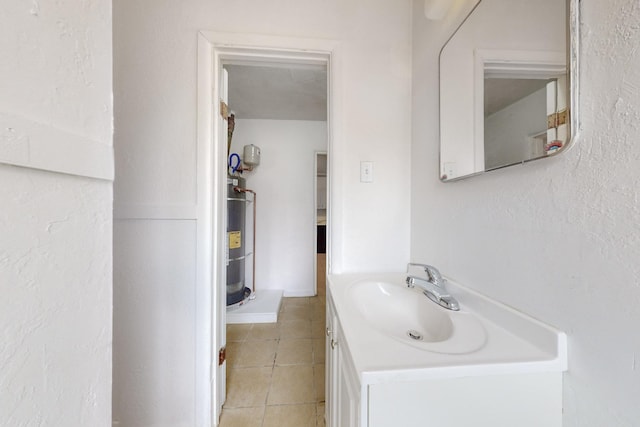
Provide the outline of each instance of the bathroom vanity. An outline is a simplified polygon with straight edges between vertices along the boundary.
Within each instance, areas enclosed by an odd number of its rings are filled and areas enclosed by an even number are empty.
[[[459,301],[460,310],[456,312],[445,309],[432,302],[417,289],[409,289],[405,284],[406,273],[330,275],[328,279],[326,333],[326,424],[332,427],[386,427],[390,426],[415,427],[489,426],[494,427],[558,427],[562,425],[562,376],[567,367],[566,338],[565,334],[493,300],[449,281],[449,292]]]

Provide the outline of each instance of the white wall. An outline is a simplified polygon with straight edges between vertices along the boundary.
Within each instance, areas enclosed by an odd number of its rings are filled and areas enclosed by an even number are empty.
[[[488,169],[520,162],[524,159],[532,159],[532,144],[529,137],[541,132],[546,132],[547,124],[546,112],[547,104],[547,88],[543,88],[525,97],[485,118],[484,146],[485,150],[485,168]]]
[[[0,426],[111,426],[111,413],[112,197],[113,159],[112,148],[111,65],[111,6],[109,1],[87,1],[82,8],[67,3],[4,1],[0,9],[0,215]]]
[[[318,2],[283,1],[237,2],[202,0],[171,2],[115,0],[114,5],[114,72],[116,143],[116,234],[120,235],[125,222],[137,217],[134,227],[143,227],[145,221],[155,221],[158,228],[171,227],[172,221],[194,220],[197,210],[196,187],[196,47],[198,30],[337,40],[340,45],[339,71],[343,84],[338,95],[343,115],[336,130],[344,143],[333,147],[332,206],[332,268],[334,272],[369,270],[401,270],[409,256],[409,176],[411,65],[411,22],[410,3],[393,0],[333,0]],[[184,381],[187,386],[206,385],[207,378],[177,377],[170,367],[193,360],[198,343],[182,348],[182,352],[162,361],[167,382]],[[130,288],[132,283],[152,287],[159,286],[157,276],[134,277],[117,260],[114,267],[118,278],[114,284],[116,291]],[[376,183],[364,184],[359,183],[359,164],[361,160],[374,160]],[[145,307],[116,306],[113,313],[132,319],[144,319]],[[139,383],[135,398],[145,405],[152,405],[145,395],[158,392],[152,382]],[[140,259],[138,248],[116,240],[115,252],[123,251],[122,257]],[[153,419],[140,420],[131,410],[116,414],[125,427],[132,419],[155,426]],[[195,260],[196,237],[186,226],[181,232]],[[197,299],[195,283],[179,283],[184,294]],[[174,336],[157,325],[148,331],[171,342]],[[171,301],[163,294],[157,294],[155,304],[171,307]],[[192,313],[186,313],[179,321],[186,329],[193,320]],[[172,407],[176,414],[183,414],[182,401],[175,399]],[[189,276],[190,263],[174,266],[183,270],[179,277]],[[174,265],[174,259],[166,255],[153,261]],[[156,364],[159,355],[147,353],[146,364]],[[138,353],[134,347],[115,349],[128,354]],[[126,374],[124,370],[115,374],[116,384]],[[153,404],[159,405],[166,400],[154,397]],[[176,393],[167,388],[162,390],[171,396]],[[371,235],[376,235],[376,245],[371,244]]]
[[[244,145],[255,144],[261,148],[261,164],[252,171],[245,173],[248,188],[257,192],[256,277],[256,289],[283,289],[286,296],[314,296],[316,275],[314,271],[316,231],[314,189],[315,167],[315,152],[327,150],[327,123],[319,121],[285,120],[236,120],[231,152],[242,154]],[[251,248],[251,235],[247,235],[246,246]],[[251,275],[246,277],[250,284]]]
[[[361,0],[302,3],[297,1],[244,3],[195,0],[159,5],[151,0],[132,2],[114,1],[116,88],[116,146],[117,164],[116,205],[195,205],[196,33],[199,29],[219,31],[340,40],[343,55],[340,72],[345,83],[340,96],[344,111],[343,128],[338,129],[346,144],[335,149],[340,158],[333,182],[337,188],[334,195],[339,225],[334,236],[334,268],[339,271],[402,269],[408,256],[407,241],[409,234],[406,206],[409,198],[407,158],[409,154],[410,120],[410,12],[408,3],[386,0],[367,1]],[[359,184],[359,160],[374,160],[376,183]],[[368,236],[375,227],[380,245],[368,245]],[[383,203],[388,209],[378,210]]]
[[[438,112],[437,97],[438,83],[437,54],[439,46],[450,32],[454,18],[435,24],[425,21],[420,12],[423,2],[414,0],[414,63],[412,205],[412,260],[432,263],[453,278],[567,332],[569,339],[569,372],[565,375],[564,398],[564,426],[569,427],[636,426],[640,415],[637,398],[640,394],[640,373],[637,362],[640,346],[637,336],[637,326],[640,322],[640,207],[640,155],[636,144],[640,134],[640,106],[637,89],[640,85],[640,58],[636,53],[640,40],[637,24],[640,14],[637,2],[630,0],[613,0],[608,2],[582,2],[581,93],[582,133],[575,147],[561,156],[493,172],[467,180],[445,184],[438,182]]]
[[[196,390],[194,386],[195,358],[184,355],[195,348],[196,301],[194,297],[195,267],[192,243],[196,230],[194,220],[155,221],[119,220],[114,230],[114,248],[125,248],[114,252],[114,265],[118,267],[114,272],[114,306],[113,409],[114,419],[122,426],[151,426],[192,427],[196,425],[193,409]]]

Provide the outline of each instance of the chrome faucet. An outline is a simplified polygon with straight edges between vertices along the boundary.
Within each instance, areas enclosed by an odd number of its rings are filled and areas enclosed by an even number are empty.
[[[407,266],[407,275],[406,282],[408,287],[412,288],[416,286],[423,290],[424,295],[434,302],[443,307],[450,310],[457,311],[459,310],[459,305],[456,299],[449,295],[446,288],[446,281],[435,267],[425,264],[409,263]],[[409,275],[409,271],[412,266],[423,268],[426,274],[426,279],[411,275]]]

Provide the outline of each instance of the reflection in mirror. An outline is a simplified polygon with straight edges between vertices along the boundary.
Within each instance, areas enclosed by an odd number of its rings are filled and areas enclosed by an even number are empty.
[[[536,52],[518,52],[520,59],[514,59],[513,55],[505,52],[493,54],[501,57],[502,63],[498,63],[495,59],[490,62],[486,61],[486,54],[479,55],[478,80],[483,79],[479,82],[476,95],[478,99],[484,99],[484,103],[478,107],[477,115],[482,114],[483,122],[475,124],[485,131],[475,135],[478,141],[483,141],[484,153],[484,170],[491,170],[543,157],[563,147],[567,137],[566,123],[554,123],[550,126],[549,117],[554,117],[558,113],[566,114],[566,66],[563,52]]]
[[[570,97],[570,83],[575,71],[567,59],[569,52],[572,59],[576,53],[574,45],[567,46],[567,40],[576,40],[576,35],[567,32],[575,26],[568,25],[567,10],[574,16],[576,0],[481,0],[443,48],[440,57],[440,156],[441,180],[448,181],[475,175],[483,172],[547,157],[568,148],[571,139],[573,118],[570,113],[575,100]]]
[[[546,112],[547,100],[547,80],[541,79],[500,79],[485,77],[484,84],[484,155],[485,169],[490,170],[518,162],[522,159],[530,159],[543,156],[547,141],[547,116]],[[523,144],[513,143],[520,139],[524,139]],[[553,80],[548,84],[555,84]]]

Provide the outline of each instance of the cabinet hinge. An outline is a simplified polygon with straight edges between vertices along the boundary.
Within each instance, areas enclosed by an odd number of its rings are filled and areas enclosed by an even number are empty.
[[[220,366],[225,362],[226,358],[226,347],[222,347],[219,351],[218,358],[218,365]]]

